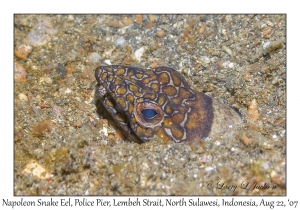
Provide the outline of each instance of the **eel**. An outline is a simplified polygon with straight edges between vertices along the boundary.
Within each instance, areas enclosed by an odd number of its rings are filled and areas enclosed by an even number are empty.
[[[95,93],[105,110],[107,111],[129,140],[136,142],[149,142],[155,135],[167,142],[170,141],[177,142],[193,142],[200,141],[210,136],[224,132],[235,126],[241,125],[243,121],[240,113],[229,106],[222,103],[217,100],[190,88],[183,76],[177,71],[169,67],[163,66],[157,67],[153,69],[144,69],[130,66],[113,65],[109,66],[100,66],[95,69],[95,77],[98,82]]]

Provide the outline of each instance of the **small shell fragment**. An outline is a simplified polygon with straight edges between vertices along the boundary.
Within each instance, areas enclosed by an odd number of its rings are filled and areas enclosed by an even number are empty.
[[[21,101],[28,101],[28,97],[24,94],[22,93],[21,92],[18,96]]]
[[[229,47],[225,46],[221,47],[223,48],[223,50],[231,56],[232,56],[232,51]]]
[[[49,179],[50,177],[50,176],[49,172],[45,171],[47,170],[35,160],[32,160],[27,164],[22,172],[22,174],[32,174],[34,176],[38,177],[40,179]]]
[[[248,113],[252,121],[255,122],[257,121],[259,115],[258,110],[258,105],[256,99],[253,99],[248,109]]]
[[[23,66],[17,62],[15,62],[14,75],[14,80],[17,82],[25,82],[26,80],[26,74],[27,76],[25,68]]]
[[[145,47],[142,47],[140,48],[134,52],[134,56],[136,60],[140,62],[141,60],[141,58],[145,50]]]
[[[32,46],[28,45],[25,45],[23,44],[21,45],[16,49],[15,54],[18,58],[22,58],[20,59],[26,60],[28,56],[32,51]]]

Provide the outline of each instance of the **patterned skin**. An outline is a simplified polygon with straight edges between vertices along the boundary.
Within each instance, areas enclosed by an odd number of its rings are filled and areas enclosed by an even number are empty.
[[[173,69],[165,66],[145,70],[140,68],[126,66],[113,65],[111,66],[100,66],[95,71],[95,76],[98,82],[96,86],[96,94],[101,103],[124,133],[129,140],[136,142],[148,142],[156,135],[165,141],[184,142],[188,141],[195,142],[214,134],[227,131],[230,127],[242,124],[242,120],[239,114],[234,110],[228,106],[217,101],[202,93],[192,90],[180,73]]]

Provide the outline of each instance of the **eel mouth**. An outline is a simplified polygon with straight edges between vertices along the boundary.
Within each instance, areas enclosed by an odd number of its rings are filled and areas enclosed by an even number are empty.
[[[105,88],[100,84],[101,85],[97,84],[99,85],[96,85],[96,96],[101,105],[102,105],[102,109],[105,110],[114,118],[113,116],[117,114],[121,114],[121,112],[117,109],[117,105],[113,98]],[[121,118],[126,118],[124,114],[122,114],[123,117]],[[97,106],[98,108],[98,103]]]
[[[109,125],[116,131],[120,130],[122,134],[120,138],[124,140],[128,140],[137,143],[142,143],[141,139],[134,133],[125,114],[122,113],[122,110],[118,109],[117,105],[113,98],[106,89],[101,84],[97,84],[96,87],[96,96],[97,100],[96,101],[97,113],[104,118],[108,120]]]
[[[101,102],[105,109],[109,110],[109,111],[112,115],[121,114],[125,117],[122,118],[126,118],[126,115],[124,114],[122,109],[118,107],[118,105],[107,89],[100,84],[99,86],[99,84],[97,85],[96,86],[96,95],[100,102]]]

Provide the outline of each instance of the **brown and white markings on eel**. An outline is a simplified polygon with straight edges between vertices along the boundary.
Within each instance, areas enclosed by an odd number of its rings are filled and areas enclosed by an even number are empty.
[[[123,131],[129,140],[137,142],[148,142],[156,135],[165,141],[184,142],[195,142],[214,134],[225,132],[232,127],[242,124],[242,120],[240,114],[230,107],[202,93],[191,89],[186,81],[179,72],[171,68],[163,66],[152,69],[145,69],[129,66],[112,65],[110,66],[99,66],[95,71],[95,76],[98,82],[96,86],[96,95],[103,106],[110,114],[116,123]]]

